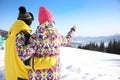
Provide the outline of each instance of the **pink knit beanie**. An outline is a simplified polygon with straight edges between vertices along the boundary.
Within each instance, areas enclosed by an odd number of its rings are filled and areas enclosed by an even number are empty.
[[[53,20],[53,16],[51,12],[46,8],[42,6],[41,8],[40,6],[38,17],[39,24],[41,24],[45,22],[45,21],[49,21],[52,22]]]

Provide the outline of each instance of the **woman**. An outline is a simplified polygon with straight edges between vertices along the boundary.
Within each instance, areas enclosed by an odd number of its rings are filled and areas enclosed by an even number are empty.
[[[38,17],[39,23],[40,25],[37,27],[36,32],[34,36],[34,38],[36,41],[36,43],[32,42],[35,44],[37,44],[37,50],[34,56],[33,61],[34,62],[33,66],[33,70],[30,70],[29,73],[29,80],[32,80],[34,77],[34,80],[59,80],[61,79],[60,72],[60,59],[59,57],[60,51],[59,49],[62,45],[65,46],[71,43],[71,41],[73,37],[73,33],[75,32],[76,28],[76,26],[72,27],[70,31],[69,31],[67,36],[65,37],[64,37],[58,33],[55,22],[54,21],[52,13],[47,9],[44,7],[40,7],[40,9]]]
[[[8,36],[6,40],[5,47],[5,76],[6,80],[28,80],[28,70],[32,68],[29,66],[29,62],[31,56],[32,57],[34,53],[35,49],[34,45],[29,43],[29,39],[31,35],[32,29],[31,31],[30,24],[31,26],[33,19],[34,21],[34,18],[32,14],[32,13],[26,11],[25,7],[21,6],[20,8],[19,6],[19,15],[17,19],[13,25],[11,27],[8,32]]]

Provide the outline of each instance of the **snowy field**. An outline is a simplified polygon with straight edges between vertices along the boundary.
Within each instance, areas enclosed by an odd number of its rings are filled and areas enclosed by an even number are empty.
[[[66,47],[62,47],[61,50],[61,55],[60,53],[61,60],[62,72],[61,70],[62,79],[60,80],[120,80],[120,55],[117,55],[105,53],[93,51],[79,49]],[[4,50],[0,50],[0,80],[4,80]]]
[[[4,50],[0,50],[0,80],[4,80]]]

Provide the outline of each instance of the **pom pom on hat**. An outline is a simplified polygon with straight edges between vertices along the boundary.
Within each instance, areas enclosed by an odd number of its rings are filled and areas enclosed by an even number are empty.
[[[38,20],[40,24],[45,23],[43,22],[50,21],[50,22],[54,21],[52,13],[46,8],[42,6],[42,7],[39,8]]]
[[[22,6],[20,7],[19,8],[20,13],[26,13],[26,8]]]

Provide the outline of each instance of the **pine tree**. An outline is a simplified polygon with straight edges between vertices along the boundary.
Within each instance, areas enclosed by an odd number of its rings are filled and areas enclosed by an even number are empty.
[[[99,47],[99,51],[104,52],[105,51],[104,42],[102,40]]]
[[[107,49],[106,52],[111,53],[112,51],[113,45],[111,39],[109,43],[108,42],[108,47],[105,49]]]

